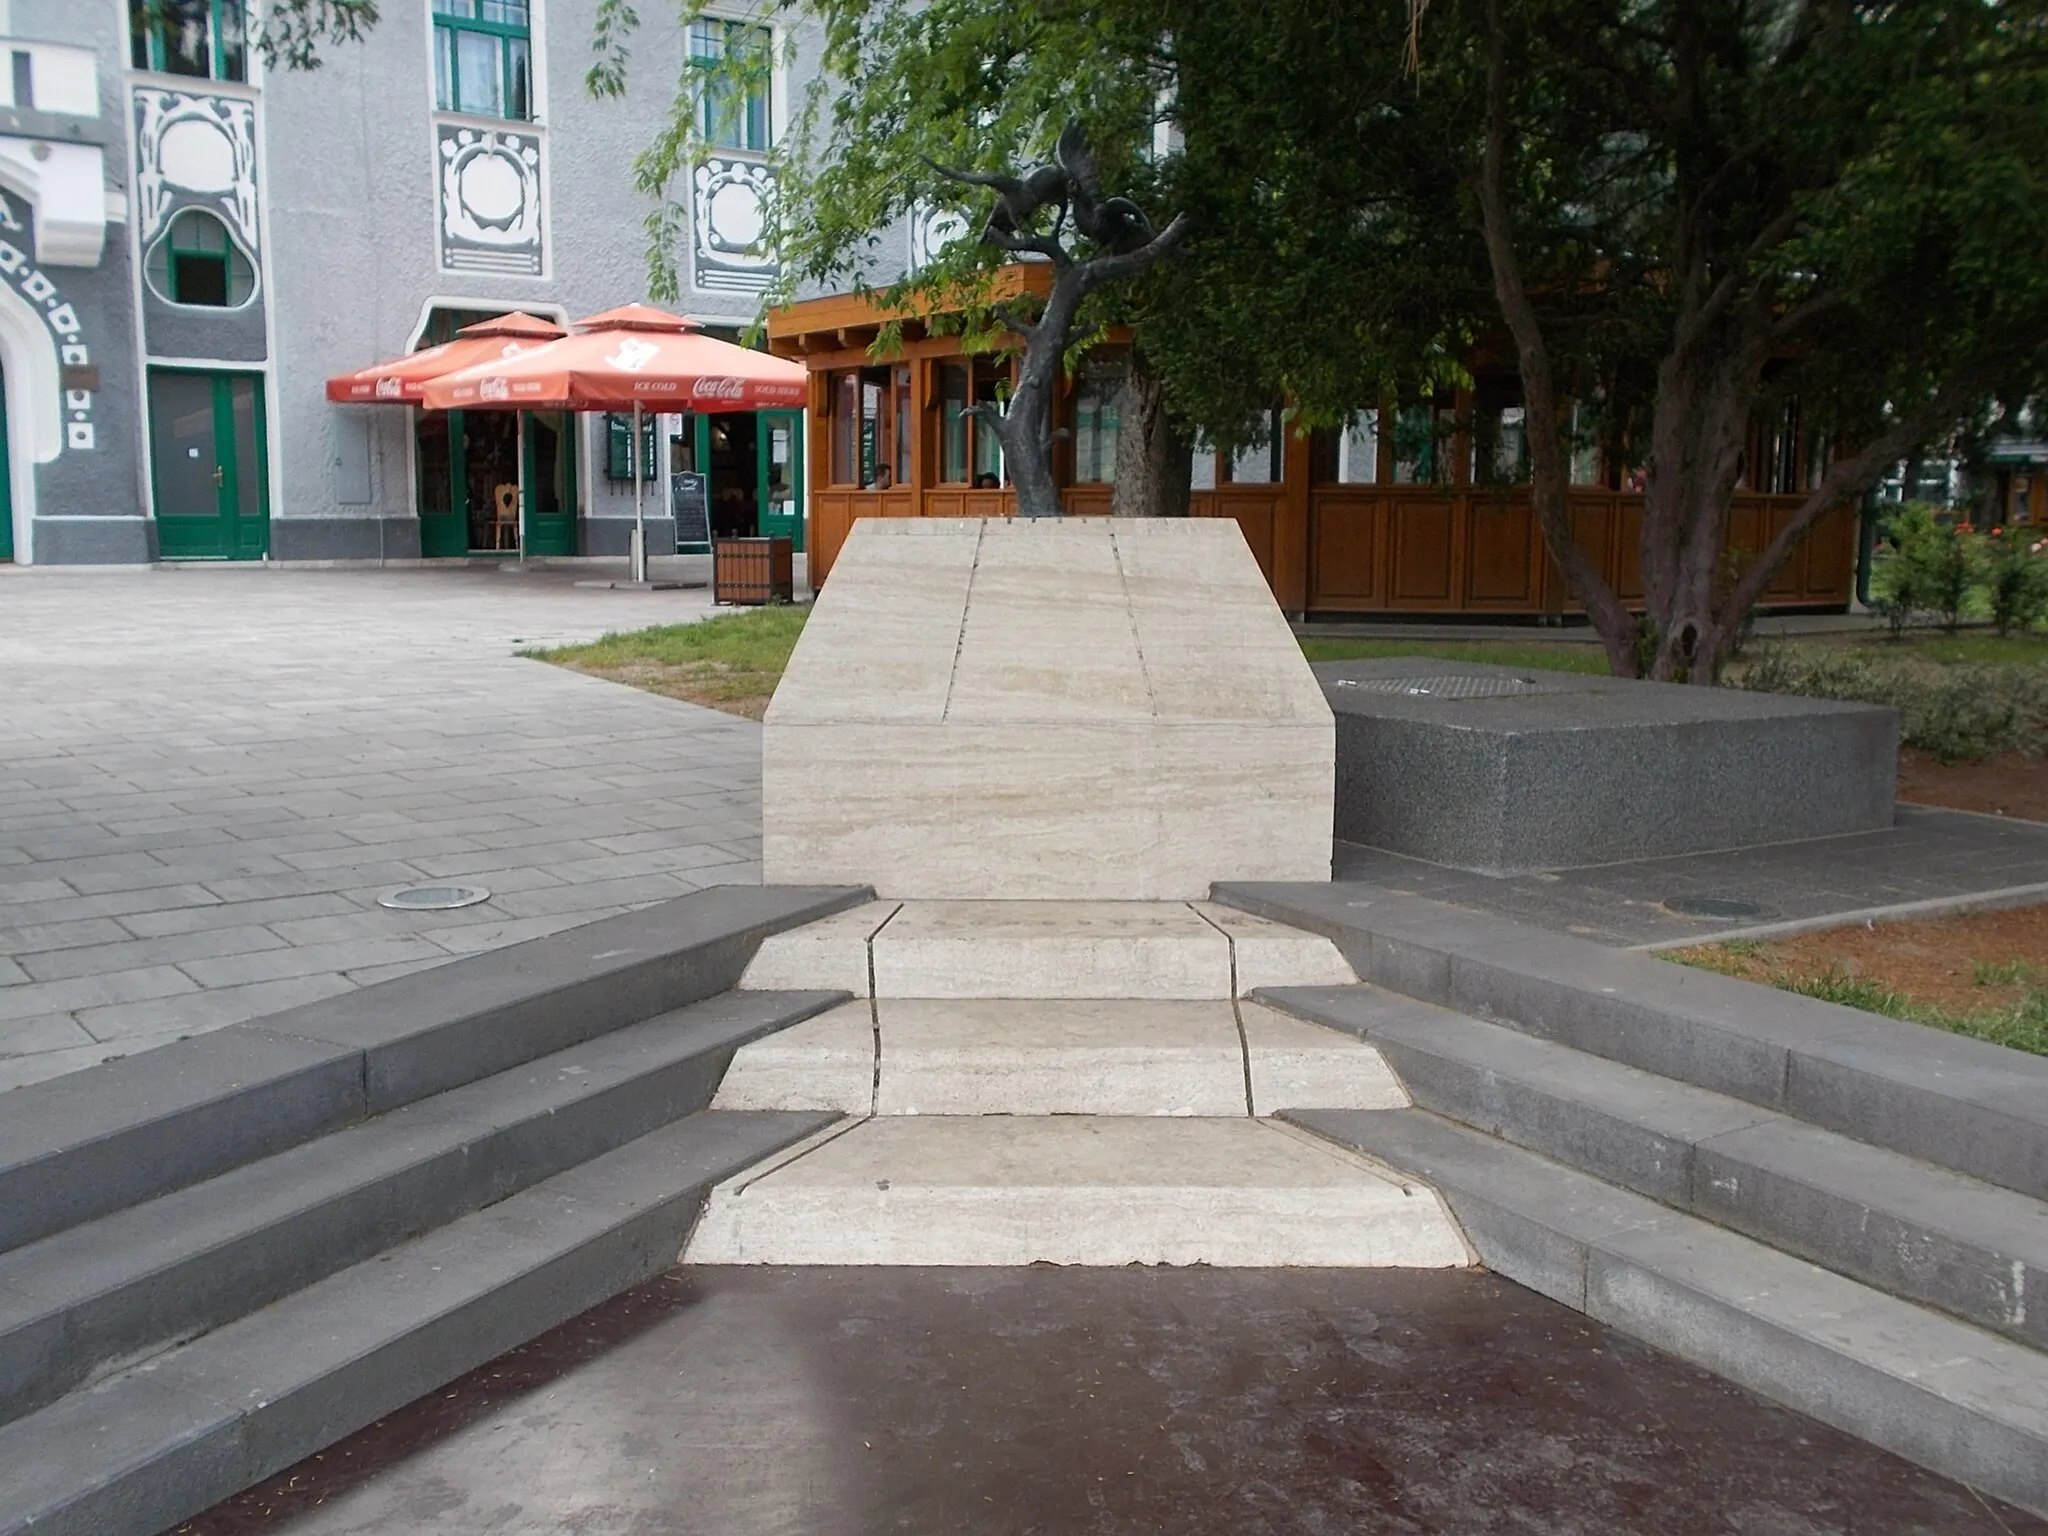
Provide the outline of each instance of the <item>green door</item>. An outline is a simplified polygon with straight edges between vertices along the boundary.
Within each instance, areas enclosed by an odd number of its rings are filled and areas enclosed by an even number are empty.
[[[559,412],[522,413],[518,420],[501,411],[455,412],[420,411],[415,419],[418,507],[423,557],[432,558],[495,554],[518,555],[522,527],[530,554],[538,555],[575,554],[576,474],[574,416]],[[516,480],[525,486],[524,520],[501,526],[497,517],[500,489]],[[519,426],[524,423],[524,475],[517,466]]]
[[[575,417],[564,412],[537,412],[525,414],[525,507],[527,552],[536,556],[576,554],[575,506],[576,502]]]
[[[5,405],[5,387],[4,372],[0,372],[0,562],[11,562],[14,558],[11,491],[11,466]]]
[[[258,375],[152,369],[148,379],[152,470],[160,557],[167,559],[252,560],[266,555],[268,547],[267,456],[262,381]]]
[[[802,412],[764,411],[758,413],[759,426],[757,435],[759,531],[763,537],[790,537],[797,552],[804,550]]]

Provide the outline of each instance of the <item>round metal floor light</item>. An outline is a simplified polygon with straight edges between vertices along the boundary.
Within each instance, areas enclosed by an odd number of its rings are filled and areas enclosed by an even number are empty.
[[[1676,915],[1727,920],[1757,920],[1775,917],[1775,910],[1761,904],[1740,899],[1708,896],[1683,896],[1666,899],[1661,905]]]
[[[404,911],[442,911],[468,907],[487,901],[491,893],[482,887],[452,884],[402,887],[379,898],[379,906]]]

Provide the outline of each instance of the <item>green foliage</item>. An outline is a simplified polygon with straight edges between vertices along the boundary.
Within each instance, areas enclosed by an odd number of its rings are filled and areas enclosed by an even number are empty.
[[[764,606],[720,614],[699,622],[607,634],[595,642],[572,646],[523,650],[519,654],[544,661],[611,667],[637,662],[665,665],[712,663],[750,672],[782,672],[810,613],[809,604]]]
[[[2016,526],[1993,529],[1986,542],[1985,589],[1993,624],[1999,637],[2008,637],[2015,629],[2028,630],[2048,614],[2048,540],[2038,529]]]
[[[1923,1003],[1872,978],[1852,976],[1833,964],[1822,974],[1801,976],[1778,970],[1769,976],[1767,985],[1808,997],[1980,1039],[2031,1053],[2048,1055],[2048,990],[2030,989],[2011,1007],[1956,1012]],[[1753,973],[1745,963],[1761,946],[1732,942],[1697,950],[1661,952],[1661,958],[1700,969],[1740,976]],[[1979,982],[1985,967],[1979,966]]]
[[[1924,503],[1907,503],[1881,523],[1881,534],[1889,546],[1888,557],[1873,572],[1872,589],[1896,639],[1919,612],[1929,613],[1951,634],[1956,630],[1982,574],[1984,562],[1979,543],[1966,523],[1936,516],[1936,509]]]
[[[1944,664],[1908,653],[1880,655],[1857,650],[1779,645],[1763,648],[1731,681],[1748,690],[1875,703],[1900,711],[1902,740],[1945,761],[1976,760],[2010,749],[2033,757],[2048,754],[2048,671],[2039,666]]]
[[[1447,642],[1302,638],[1299,645],[1310,662],[1425,656],[1446,660],[1579,674],[1602,675],[1609,670],[1599,646],[1567,642],[1521,643],[1489,641]]]

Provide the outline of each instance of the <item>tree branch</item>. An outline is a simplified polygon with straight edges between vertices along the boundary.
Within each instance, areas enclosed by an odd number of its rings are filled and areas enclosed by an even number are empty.
[[[1499,0],[1487,0],[1486,128],[1478,190],[1484,241],[1492,268],[1497,299],[1516,344],[1524,394],[1525,428],[1532,461],[1532,500],[1548,551],[1565,576],[1571,591],[1586,608],[1607,650],[1610,667],[1617,675],[1632,675],[1638,670],[1634,650],[1634,619],[1577,544],[1569,510],[1568,469],[1559,439],[1559,409],[1542,324],[1527,291],[1514,245],[1504,186],[1510,133],[1506,102],[1505,45]]]
[[[1851,458],[1837,462],[1735,586],[1716,617],[1716,627],[1724,634],[1732,634],[1804,537],[1827,513],[1863,495],[1886,469],[1940,427],[1958,419],[1967,403],[1988,388],[1994,375],[1991,369],[1967,372],[1936,392],[1920,409],[1905,416]]]
[[[1146,245],[1131,251],[1095,257],[1081,264],[1082,287],[1084,292],[1103,282],[1132,274],[1147,268],[1174,248],[1186,234],[1191,225],[1187,213],[1181,212]]]

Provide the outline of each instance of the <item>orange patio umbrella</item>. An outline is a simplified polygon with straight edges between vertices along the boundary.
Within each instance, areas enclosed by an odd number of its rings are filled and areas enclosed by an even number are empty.
[[[423,391],[423,403],[433,408],[565,409],[575,411],[632,411],[635,502],[633,580],[647,579],[641,485],[641,410],[718,412],[804,406],[809,391],[804,366],[704,335],[694,321],[637,302],[574,321],[574,334],[534,352],[482,363],[429,380]]]
[[[501,360],[534,350],[568,334],[555,322],[521,312],[514,312],[461,328],[456,339],[328,380],[325,393],[331,402],[363,404],[419,404],[427,379],[484,362]]]

